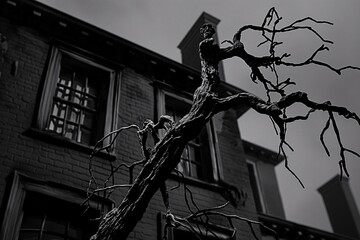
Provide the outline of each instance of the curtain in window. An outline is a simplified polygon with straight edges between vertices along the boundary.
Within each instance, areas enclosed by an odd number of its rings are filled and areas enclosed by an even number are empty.
[[[17,233],[20,226],[21,216],[21,207],[25,198],[25,192],[23,184],[21,182],[19,174],[15,171],[13,178],[12,186],[7,204],[5,211],[2,225],[0,233],[0,239],[5,240],[9,240],[18,239]]]
[[[116,114],[119,108],[120,92],[120,88],[121,72],[111,71],[110,74],[110,80],[108,96],[107,101],[107,108],[104,127],[104,135],[106,135],[112,131],[113,131],[117,129],[117,118],[118,118],[117,114]],[[103,145],[107,145],[111,142],[113,138],[112,137],[104,139]],[[109,151],[113,151],[114,146],[113,145]]]
[[[113,105],[115,98],[113,89],[114,90],[116,87],[116,72],[112,71],[110,73],[110,82],[108,95],[107,102],[107,108],[105,120],[104,129],[104,135],[106,135],[112,131],[115,130],[115,126],[113,126],[113,120],[114,122],[113,116],[114,118],[113,114],[116,112],[114,108],[114,103]],[[104,139],[103,145],[106,145],[110,143],[112,139],[111,137],[109,138]],[[109,150],[112,151],[112,149]]]
[[[43,87],[42,96],[39,108],[37,123],[37,128],[42,129],[46,129],[48,117],[51,109],[53,96],[55,91],[57,82],[59,75],[61,67],[61,59],[62,55],[59,49],[54,46],[51,51],[51,54],[46,76],[45,82]]]

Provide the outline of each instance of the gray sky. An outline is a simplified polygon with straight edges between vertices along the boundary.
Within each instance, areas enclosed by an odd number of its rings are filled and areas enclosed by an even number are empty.
[[[194,1],[174,0],[63,0],[40,0],[40,1],[79,18],[179,62],[181,57],[177,46],[200,14],[205,11],[221,20],[218,26],[218,35],[221,40],[230,39],[238,28],[246,24],[260,24],[268,10],[274,6],[283,18],[283,23],[289,23],[300,18],[311,16],[319,20],[326,20],[334,23],[334,26],[322,25],[313,25],[325,38],[336,42],[330,46],[331,52],[323,52],[318,59],[329,63],[336,67],[351,65],[360,66],[360,25],[360,0],[304,0],[300,1],[290,0],[225,0],[198,0]],[[307,188],[303,189],[281,163],[276,170],[287,219],[299,223],[330,231],[331,227],[321,198],[316,189],[338,173],[339,150],[332,132],[327,132],[326,141],[331,152],[331,158],[327,157],[319,141],[319,135],[327,119],[325,113],[314,113],[310,120],[289,125],[287,140],[294,148],[295,152],[287,151],[291,168],[301,179]],[[360,91],[360,71],[348,70],[340,76],[322,67],[309,66],[296,69],[292,68],[283,71],[297,83],[296,87],[289,88],[288,91],[307,91],[310,98],[316,101],[323,102],[329,100],[334,104],[346,106],[350,110],[360,114],[359,89]],[[243,138],[273,150],[277,151],[279,141],[268,118],[261,116],[250,110],[239,121],[241,133]],[[224,62],[226,81],[264,98],[263,87],[252,83],[249,77],[250,72],[240,60],[235,59]],[[285,38],[287,51],[292,53],[295,60],[304,60],[322,44],[319,39],[305,31],[300,31]],[[360,127],[354,121],[337,119],[343,142],[347,148],[360,152]],[[360,159],[347,154],[347,162],[350,175],[350,186],[359,207],[360,205]],[[245,48],[250,52],[259,52],[254,47],[254,39],[244,37]],[[296,110],[305,110],[299,106]]]

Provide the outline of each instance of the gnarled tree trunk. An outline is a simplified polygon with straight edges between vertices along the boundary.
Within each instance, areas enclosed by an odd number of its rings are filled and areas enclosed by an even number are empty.
[[[221,50],[212,37],[215,32],[214,28],[209,24],[204,24],[201,30],[204,38],[199,47],[201,63],[201,72],[202,84],[194,93],[193,102],[190,112],[168,130],[165,135],[146,156],[146,163],[119,206],[110,211],[101,221],[97,232],[91,240],[115,240],[126,239],[141,219],[146,210],[148,204],[157,190],[164,185],[167,178],[180,161],[180,157],[187,143],[199,134],[201,129],[210,119],[213,115],[239,104],[245,104],[262,114],[269,116],[273,121],[274,125],[278,127],[280,139],[279,149],[283,152],[283,144],[290,146],[285,142],[286,124],[299,120],[306,120],[311,113],[317,110],[328,111],[329,119],[323,131],[324,133],[328,128],[331,122],[341,149],[340,154],[341,158],[340,165],[340,170],[346,172],[345,158],[344,153],[348,152],[360,156],[342,145],[333,113],[337,113],[346,118],[354,119],[360,124],[359,117],[345,108],[332,105],[328,102],[318,103],[309,100],[306,93],[300,92],[285,94],[284,88],[293,83],[288,79],[280,83],[278,78],[276,84],[266,79],[260,70],[260,66],[270,68],[274,71],[275,65],[294,66],[301,66],[311,64],[324,66],[340,74],[342,70],[351,68],[360,70],[360,68],[349,66],[336,69],[327,64],[313,60],[317,53],[326,49],[321,46],[307,61],[298,64],[284,62],[283,58],[288,57],[286,53],[276,58],[274,48],[280,43],[274,42],[274,38],[266,38],[264,33],[271,33],[274,37],[276,33],[292,31],[303,28],[296,25],[307,19],[299,20],[281,29],[275,28],[280,20],[274,8],[270,10],[266,18],[270,21],[275,21],[273,29],[267,28],[266,21],[260,26],[247,25],[243,27],[235,34],[230,47]],[[217,91],[220,81],[218,67],[219,61],[233,57],[239,57],[252,69],[251,79],[262,83],[269,99],[265,101],[249,93],[241,93],[223,98],[217,97]],[[262,32],[270,46],[270,56],[256,57],[248,54],[240,40],[242,32],[249,29]],[[286,109],[296,103],[300,103],[310,109],[307,115],[290,117],[286,116]],[[270,92],[280,95],[280,100],[271,102]],[[226,218],[239,218],[231,215]],[[285,164],[287,168],[287,158]]]
[[[159,141],[151,152],[150,159],[144,166],[139,175],[123,200],[119,207],[115,208],[107,214],[100,224],[99,231],[91,238],[94,240],[126,239],[129,234],[141,219],[151,199],[161,184],[163,184],[170,174],[180,161],[180,157],[187,142],[197,136],[202,128],[216,112],[216,91],[219,84],[218,61],[212,54],[217,52],[212,48],[218,48],[211,38],[201,44],[206,47],[204,55],[210,57],[210,60],[202,58],[202,84],[196,91],[194,95],[193,104],[189,113],[167,131],[166,135]]]

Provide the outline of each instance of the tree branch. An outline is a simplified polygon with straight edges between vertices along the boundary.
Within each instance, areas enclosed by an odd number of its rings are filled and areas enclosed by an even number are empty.
[[[209,222],[211,215],[226,218],[233,230],[233,238],[236,230],[233,224],[233,219],[247,222],[253,235],[257,238],[253,228],[253,224],[262,225],[261,223],[235,215],[220,212],[227,204],[201,210],[197,205],[189,188],[184,183],[184,200],[190,214],[186,218],[175,217],[171,214],[168,192],[166,188],[165,181],[180,161],[181,155],[187,143],[200,133],[201,127],[205,125],[214,114],[227,110],[237,105],[246,105],[263,115],[269,116],[280,139],[278,155],[282,154],[285,159],[285,167],[292,173],[302,186],[302,182],[290,168],[284,148],[294,149],[286,141],[286,135],[288,124],[301,120],[306,120],[315,111],[319,110],[328,112],[329,118],[320,136],[320,140],[324,147],[327,154],[329,153],[323,138],[331,123],[340,147],[340,165],[341,177],[344,172],[348,175],[345,159],[345,153],[350,153],[360,157],[358,153],[343,146],[338,127],[335,120],[334,113],[348,119],[353,119],[360,125],[360,118],[354,113],[343,107],[331,105],[330,102],[318,103],[309,99],[305,92],[295,92],[288,95],[285,91],[286,87],[296,83],[287,78],[283,81],[280,80],[276,69],[278,65],[297,67],[312,64],[323,66],[339,74],[344,70],[349,69],[360,70],[360,68],[351,66],[335,68],[326,63],[315,60],[316,56],[324,50],[329,50],[327,46],[323,45],[319,48],[304,62],[296,63],[282,61],[291,54],[286,53],[276,56],[276,47],[283,42],[276,40],[277,34],[301,30],[306,30],[317,36],[325,45],[333,42],[324,38],[313,28],[303,24],[308,21],[320,24],[332,25],[330,22],[316,20],[309,17],[303,18],[281,28],[278,27],[282,19],[273,7],[267,14],[261,26],[247,25],[240,28],[235,34],[230,47],[220,48],[212,37],[216,29],[210,24],[204,24],[201,29],[204,39],[199,46],[202,84],[195,91],[191,110],[178,123],[174,124],[172,118],[168,116],[161,116],[157,124],[145,119],[142,130],[136,124],[124,127],[110,133],[97,142],[91,157],[99,151],[105,150],[110,151],[116,139],[123,130],[136,129],[144,158],[131,164],[120,164],[115,168],[110,161],[110,175],[105,181],[103,187],[98,187],[98,183],[93,174],[93,167],[91,159],[89,165],[90,177],[88,191],[88,197],[97,192],[111,190],[117,186],[131,186],[121,204],[106,215],[101,222],[98,230],[92,239],[125,239],[142,217],[150,200],[155,193],[160,188],[167,214],[167,222],[164,229],[164,237],[168,227],[183,227],[194,233],[199,239],[203,236],[199,223],[205,225],[207,232],[216,237],[216,233],[206,226]],[[255,83],[260,82],[263,86],[267,96],[267,101],[249,93],[241,93],[222,98],[217,97],[220,80],[218,68],[219,62],[232,57],[240,57],[251,70],[251,80]],[[261,33],[265,40],[258,45],[269,44],[269,53],[261,57],[253,56],[246,51],[244,45],[241,41],[241,35],[247,30],[252,30]],[[123,166],[129,168],[129,185],[115,185],[114,174]],[[285,111],[296,103],[302,103],[308,110],[306,115],[287,116]],[[139,165],[144,165],[134,182],[133,180],[133,168]],[[263,69],[269,69],[273,72],[275,80],[266,78]],[[149,132],[155,144],[149,147],[147,143]],[[158,129],[165,129],[166,133],[161,139],[158,135]],[[278,101],[271,100],[272,94],[276,94]],[[113,187],[105,186],[111,178]],[[106,139],[110,139],[109,144],[101,146]],[[95,189],[91,194],[90,187],[95,184]],[[178,189],[181,183],[171,189]],[[199,222],[194,225],[189,222],[195,221]],[[264,226],[265,230],[273,231]]]
[[[235,95],[234,95],[223,98],[216,98],[216,103],[214,111],[214,113],[217,113],[231,108],[239,105],[242,104],[246,105],[252,108],[256,111],[262,114],[264,114],[270,116],[277,116],[281,114],[282,114],[282,112],[280,108],[275,104],[271,104],[266,102],[260,98],[250,93],[240,93]]]

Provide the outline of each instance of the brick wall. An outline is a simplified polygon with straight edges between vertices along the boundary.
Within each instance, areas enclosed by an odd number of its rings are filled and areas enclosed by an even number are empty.
[[[26,133],[32,128],[43,80],[43,76],[49,54],[50,45],[48,44],[51,37],[24,26],[20,26],[1,18],[0,24],[1,33],[8,38],[9,48],[1,68],[2,75],[0,81],[0,165],[0,203],[2,210],[8,196],[5,193],[5,188],[8,183],[8,176],[16,170],[31,177],[46,181],[54,182],[82,189],[86,189],[89,178],[88,171],[88,153],[46,141],[34,136],[30,136]],[[220,153],[225,180],[241,189],[249,195],[246,204],[235,209],[228,207],[225,212],[256,219],[255,209],[251,193],[243,151],[236,121],[236,115],[231,111],[219,114],[216,118],[216,132],[218,136]],[[122,74],[118,126],[125,126],[133,123],[141,125],[146,118],[154,119],[155,96],[150,78],[139,73],[125,66]],[[157,213],[165,211],[160,195],[158,192],[151,201],[144,217],[130,237],[134,239],[158,239]],[[135,131],[131,130],[122,133],[116,144],[116,154],[118,159],[114,165],[119,161],[130,162],[142,159],[138,138]],[[226,202],[217,191],[203,189],[202,187],[190,185],[189,187],[193,192],[194,199],[200,208],[207,208]],[[182,187],[170,193],[170,203],[174,213],[183,216],[188,214]],[[93,162],[95,175],[100,179],[105,179],[110,168],[107,160],[95,156]],[[247,224],[237,222],[238,239],[253,239]],[[128,182],[128,172],[122,169],[116,176],[116,183]],[[16,77],[10,74],[11,67],[15,60],[19,63]],[[124,190],[119,190],[113,196],[113,200],[118,200],[125,194]],[[168,186],[173,186],[178,183],[173,180],[168,180]],[[218,224],[226,224],[225,220],[215,219]],[[138,167],[135,172],[139,171]]]

